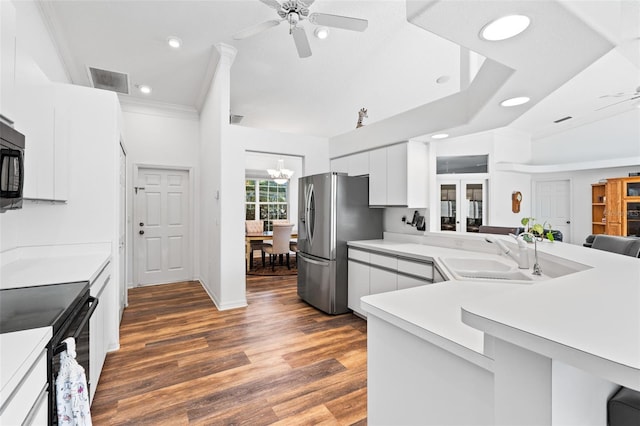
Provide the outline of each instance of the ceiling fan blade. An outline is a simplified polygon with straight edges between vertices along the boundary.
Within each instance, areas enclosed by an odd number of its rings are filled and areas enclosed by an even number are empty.
[[[300,1],[300,0],[297,2],[302,4],[307,8],[308,8],[316,1],[314,0],[304,0]]]
[[[305,30],[301,27],[294,27],[292,31],[293,38],[294,40],[299,57],[302,58],[310,57],[312,53],[311,54],[311,49],[309,43]]]
[[[282,9],[282,6],[278,1],[274,0],[260,0],[261,2],[274,9],[278,10]]]
[[[598,111],[617,105],[626,102],[638,99],[640,99],[640,95],[637,95],[630,98],[618,101],[613,103],[599,108],[594,111]]]
[[[231,37],[235,40],[241,40],[255,35],[275,26],[279,25],[282,21],[276,20],[270,20],[245,29],[236,33]]]
[[[354,31],[359,31],[361,32],[366,30],[368,26],[368,20],[356,18],[320,13],[313,13],[309,16],[308,20],[314,24]]]

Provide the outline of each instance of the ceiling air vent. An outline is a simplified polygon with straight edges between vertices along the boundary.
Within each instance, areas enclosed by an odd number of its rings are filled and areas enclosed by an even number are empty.
[[[93,87],[100,89],[113,91],[118,93],[129,94],[129,82],[127,74],[111,71],[90,67],[89,66],[89,71]]]
[[[238,124],[241,122],[244,117],[244,116],[232,114],[230,114],[230,124]]]

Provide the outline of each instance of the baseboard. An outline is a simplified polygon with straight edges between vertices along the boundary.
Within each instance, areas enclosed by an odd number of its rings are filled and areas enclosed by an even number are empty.
[[[202,287],[208,295],[218,310],[222,311],[240,308],[247,307],[248,305],[246,298],[242,300],[234,301],[230,303],[221,304],[209,290],[205,284],[201,279],[196,280],[201,284]]]

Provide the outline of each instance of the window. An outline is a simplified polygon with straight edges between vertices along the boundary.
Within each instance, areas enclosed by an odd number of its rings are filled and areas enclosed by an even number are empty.
[[[256,179],[247,179],[245,182],[246,202],[245,207],[245,216],[246,220],[264,220],[264,230],[268,231],[272,230],[272,221],[275,219],[288,219],[288,204],[289,200],[288,193],[288,184],[278,184],[272,180]]]
[[[453,174],[476,173],[488,173],[488,155],[472,155],[470,156],[439,156],[436,160],[436,164],[437,174]]]

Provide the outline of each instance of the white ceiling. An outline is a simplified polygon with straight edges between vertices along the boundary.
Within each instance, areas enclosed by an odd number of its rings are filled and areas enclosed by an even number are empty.
[[[326,137],[343,134],[355,128],[358,110],[366,106],[369,117],[364,123],[373,123],[453,94],[460,90],[460,46],[407,21],[406,0],[366,0],[350,1],[316,0],[310,11],[365,18],[370,22],[364,33],[333,29],[327,41],[313,38],[314,24],[303,21],[314,54],[309,58],[299,59],[285,23],[246,40],[234,41],[231,35],[245,28],[277,17],[276,12],[257,0],[159,1],[41,0],[40,2],[72,81],[77,84],[90,85],[87,70],[91,66],[129,74],[131,85],[146,84],[154,88],[150,96],[135,92],[122,98],[143,99],[154,104],[197,110],[201,105],[218,57],[214,45],[221,42],[234,46],[238,51],[232,68],[231,113],[244,116],[241,125]],[[604,97],[600,96],[634,92],[640,84],[640,3],[636,0],[561,1],[563,7],[586,23],[615,47],[579,74],[540,100],[512,123],[512,127],[540,136],[574,125],[633,108],[636,101],[625,102],[599,111],[594,110],[632,96]],[[425,0],[408,3],[451,3],[440,19],[443,29],[429,29],[462,44],[457,38],[447,33],[465,31],[464,9],[479,1],[448,0],[435,2]],[[536,69],[535,57],[526,63],[529,68],[527,85],[546,84],[545,76],[555,73],[548,61],[538,61],[545,68]],[[540,5],[554,0],[533,1],[484,1],[488,9],[499,13],[502,6],[525,5],[541,10]],[[179,36],[184,42],[183,48],[175,52],[165,44],[169,35]],[[551,122],[568,115],[575,117],[561,124]],[[439,76],[450,76],[446,84],[435,83]],[[525,51],[523,57],[545,52]],[[493,51],[489,49],[481,54],[491,58]],[[538,21],[546,19],[544,12],[539,12]],[[496,49],[496,61],[501,53]]]

